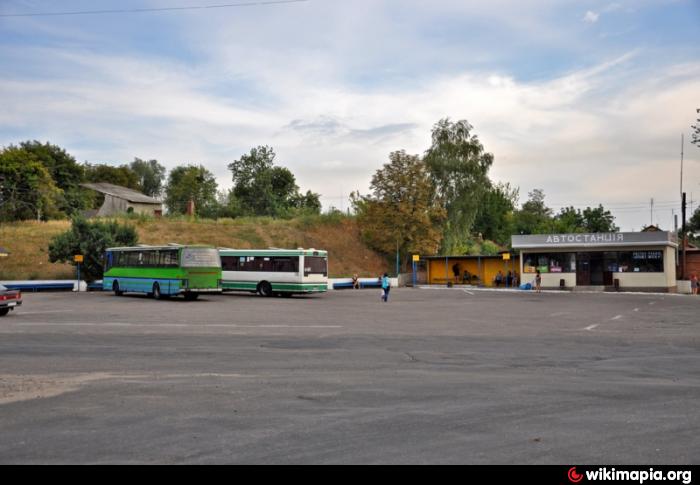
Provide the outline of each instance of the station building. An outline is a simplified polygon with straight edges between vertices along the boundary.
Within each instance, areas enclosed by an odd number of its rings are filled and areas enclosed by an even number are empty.
[[[542,288],[582,288],[603,290],[676,292],[676,275],[678,243],[674,233],[659,231],[635,233],[566,234],[536,235],[512,235],[512,248],[520,253],[519,270],[523,284],[534,281],[537,270],[542,274]]]

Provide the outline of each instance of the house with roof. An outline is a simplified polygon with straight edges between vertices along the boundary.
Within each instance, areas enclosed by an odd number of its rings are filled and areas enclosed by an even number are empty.
[[[163,213],[163,203],[159,200],[145,195],[137,191],[123,187],[107,183],[85,183],[80,186],[102,193],[106,197],[103,204],[95,216],[99,217],[109,217],[124,214],[132,213],[160,217]]]

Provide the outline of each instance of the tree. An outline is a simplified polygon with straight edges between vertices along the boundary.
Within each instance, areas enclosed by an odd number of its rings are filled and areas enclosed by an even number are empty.
[[[140,191],[141,187],[139,177],[128,165],[115,166],[104,164],[95,164],[85,163],[84,166],[86,181],[94,183],[108,183]]]
[[[297,193],[292,199],[293,207],[301,211],[312,214],[320,214],[322,209],[322,205],[320,201],[320,195],[309,190],[305,194]]]
[[[65,262],[72,263],[75,255],[84,255],[84,261],[81,265],[82,275],[86,281],[92,281],[102,278],[103,272],[105,250],[110,247],[125,246],[135,246],[138,242],[138,236],[134,227],[114,221],[105,222],[101,221],[90,222],[80,216],[73,218],[72,225],[70,230],[53,238],[49,245],[49,262]]]
[[[585,232],[594,233],[615,232],[620,229],[614,224],[615,218],[610,211],[604,209],[604,208],[601,204],[596,208],[587,207],[584,211],[582,215],[584,223]]]
[[[59,205],[63,200],[63,191],[57,188],[48,170],[34,154],[22,148],[11,146],[0,151],[0,221],[10,221],[32,219],[47,219],[61,216]]]
[[[484,196],[473,225],[473,233],[481,236],[482,239],[495,241],[502,245],[509,245],[514,229],[514,213],[518,198],[518,189],[511,188],[510,183],[493,185],[487,190]]]
[[[691,137],[691,143],[696,145],[699,149],[700,147],[700,116],[697,120],[697,124],[695,125],[691,125],[691,128],[693,128],[693,131]],[[699,108],[695,111],[700,114],[700,108]]]
[[[488,172],[493,163],[493,155],[485,151],[477,136],[470,134],[474,127],[465,120],[452,122],[448,118],[438,121],[432,132],[432,146],[426,151],[425,162],[436,190],[436,196],[442,203],[447,215],[441,250],[445,253],[464,253],[464,243],[470,234],[482,201],[490,186]]]
[[[170,172],[165,190],[165,203],[170,213],[177,214],[185,214],[190,200],[194,201],[196,214],[203,217],[216,217],[218,213],[217,192],[218,185],[213,174],[201,165],[183,165],[175,168]]]
[[[574,233],[587,232],[584,230],[586,222],[581,211],[571,206],[571,207],[562,208],[559,214],[555,218],[553,226],[554,226],[554,232],[561,233]]]
[[[268,146],[259,146],[251,149],[249,154],[243,155],[228,166],[232,173],[233,183],[232,195],[237,200],[243,215],[264,216],[274,216],[286,215],[290,210],[301,209],[305,211],[320,212],[320,195],[309,191],[305,196],[300,193],[294,176],[290,170],[284,167],[274,166],[276,155],[273,149]]]
[[[56,187],[61,190],[57,203],[57,209],[69,215],[77,214],[91,205],[92,195],[79,186],[84,180],[84,168],[69,154],[61,147],[47,143],[42,143],[35,140],[20,143],[20,148],[44,166],[53,180]]]
[[[146,195],[157,198],[162,194],[166,171],[165,167],[159,164],[157,160],[149,160],[147,161],[136,158],[129,166],[132,172],[136,174],[141,191]]]
[[[552,210],[546,206],[544,201],[545,197],[543,190],[536,189],[528,194],[528,200],[523,204],[521,209],[515,213],[515,229],[517,234],[535,234],[553,232],[552,223]]]
[[[694,213],[690,219],[687,226],[689,232],[698,233],[700,233],[700,208],[697,208]]]
[[[404,150],[390,153],[390,162],[377,171],[371,182],[372,196],[362,196],[356,193],[352,194],[352,200],[364,240],[373,248],[386,254],[393,254],[398,249],[407,264],[411,254],[434,254],[438,248],[442,235],[441,227],[445,219],[445,211],[434,195],[434,188],[426,165],[418,156],[406,154]]]

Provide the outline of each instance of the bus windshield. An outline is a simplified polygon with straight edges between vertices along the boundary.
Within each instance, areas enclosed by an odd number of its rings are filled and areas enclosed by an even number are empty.
[[[312,257],[306,256],[304,260],[305,271],[304,272],[304,276],[308,276],[314,274],[319,274],[327,277],[327,258],[323,257]]]
[[[187,268],[212,268],[214,267],[221,268],[221,262],[218,250],[211,248],[184,248],[182,251],[181,266]]]

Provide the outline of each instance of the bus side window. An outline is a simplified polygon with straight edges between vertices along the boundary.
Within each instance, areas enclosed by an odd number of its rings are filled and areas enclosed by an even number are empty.
[[[222,258],[221,256],[222,264],[222,269],[225,271],[237,271],[238,269],[238,259],[237,257],[227,256],[223,256]]]
[[[177,250],[169,250],[161,252],[160,262],[160,266],[165,267],[178,267],[178,255]]]

